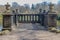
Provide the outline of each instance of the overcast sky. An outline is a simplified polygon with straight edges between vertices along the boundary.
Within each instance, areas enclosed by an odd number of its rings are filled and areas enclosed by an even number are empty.
[[[57,0],[0,0],[0,4],[3,5],[7,3],[8,1],[10,5],[11,4],[13,3],[11,2],[16,2],[21,5],[26,4],[26,3],[31,5],[32,4],[40,3],[41,2],[46,1],[56,3],[59,1]]]

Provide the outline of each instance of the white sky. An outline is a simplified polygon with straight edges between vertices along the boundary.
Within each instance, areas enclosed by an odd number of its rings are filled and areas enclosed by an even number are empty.
[[[7,3],[8,1],[10,5],[11,4],[13,3],[11,2],[16,2],[21,5],[27,3],[31,5],[33,3],[34,4],[39,3],[45,1],[56,3],[59,1],[57,0],[0,0],[0,4],[3,5]]]

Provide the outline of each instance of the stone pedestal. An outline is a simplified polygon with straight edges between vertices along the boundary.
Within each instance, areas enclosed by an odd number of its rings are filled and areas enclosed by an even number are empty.
[[[7,30],[11,31],[12,22],[13,20],[12,19],[12,15],[10,14],[3,14],[3,27],[2,31]]]
[[[57,14],[52,12],[53,13],[49,13],[48,16],[48,26],[51,27],[57,27]]]
[[[45,26],[52,27],[57,27],[57,14],[55,10],[54,12],[54,4],[50,3],[49,6],[49,10],[47,14],[46,16],[45,14],[45,23],[44,21]]]

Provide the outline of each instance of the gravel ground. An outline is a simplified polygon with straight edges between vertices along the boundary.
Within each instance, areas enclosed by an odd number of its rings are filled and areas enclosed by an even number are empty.
[[[60,40],[60,34],[58,32],[58,34],[50,32],[45,30],[44,27],[40,26],[39,28],[39,24],[24,24],[20,23],[18,27],[13,27],[15,28],[11,33],[10,35],[0,35],[0,40]],[[42,29],[43,29],[43,30],[42,31]]]

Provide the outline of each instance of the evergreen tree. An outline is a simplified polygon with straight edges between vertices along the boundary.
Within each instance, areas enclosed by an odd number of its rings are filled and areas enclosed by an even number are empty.
[[[34,11],[35,7],[33,3],[31,9],[33,9]]]

